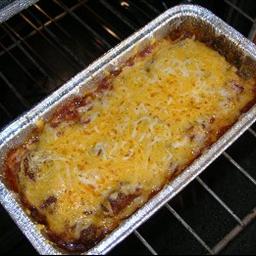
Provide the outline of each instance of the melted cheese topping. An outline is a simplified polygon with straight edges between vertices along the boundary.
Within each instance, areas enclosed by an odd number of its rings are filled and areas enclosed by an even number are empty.
[[[177,170],[182,170],[210,143],[216,140],[220,129],[231,124],[239,117],[241,108],[254,98],[253,89],[254,81],[249,80],[245,81],[236,74],[236,70],[218,53],[199,42],[192,39],[186,39],[179,42],[172,42],[164,38],[154,45],[152,53],[145,57],[136,57],[133,67],[124,67],[121,73],[112,80],[113,89],[96,98],[90,105],[79,109],[82,120],[92,120],[88,122],[64,122],[56,128],[52,128],[49,124],[45,124],[36,147],[29,154],[29,168],[36,173],[35,181],[28,178],[23,170],[20,174],[20,185],[28,201],[46,216],[49,228],[53,232],[57,234],[64,234],[67,240],[79,239],[81,231],[93,224],[109,230],[113,229],[123,218],[128,216],[147,201],[153,192],[162,188]],[[108,200],[116,200],[120,192],[126,195],[132,194],[136,191],[140,191],[139,195],[128,203],[121,211],[113,215],[105,215],[102,206]],[[43,202],[52,196],[56,197],[56,202],[48,207],[42,207]]]

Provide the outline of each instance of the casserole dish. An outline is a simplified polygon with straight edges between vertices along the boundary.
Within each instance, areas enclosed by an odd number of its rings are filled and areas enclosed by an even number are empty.
[[[1,138],[3,142],[2,153],[3,164],[7,152],[12,148],[22,143],[27,136],[35,127],[36,120],[42,118],[55,121],[58,125],[58,118],[64,110],[58,105],[66,106],[70,109],[75,105],[80,105],[80,100],[69,100],[79,95],[84,94],[86,90],[91,90],[98,81],[103,81],[109,74],[120,73],[115,68],[121,66],[136,55],[147,55],[149,47],[156,42],[161,42],[162,38],[169,35],[175,40],[185,35],[185,37],[195,36],[195,39],[201,41],[219,51],[232,65],[236,66],[236,72],[244,79],[249,81],[253,77],[255,66],[252,53],[247,52],[245,47],[240,47],[235,39],[229,39],[223,25],[223,33],[216,28],[211,23],[211,19],[220,22],[217,18],[203,9],[193,6],[181,6],[168,11],[157,19],[116,48],[79,75],[41,104],[18,121],[4,131]],[[207,165],[245,129],[253,120],[252,109],[231,129],[214,145],[198,159],[169,185],[164,188],[144,206],[122,224],[110,235],[98,245],[98,248],[103,248],[107,242],[114,238],[119,240],[130,232],[125,232],[120,236],[120,232],[127,231],[128,224],[134,228],[143,220],[147,218],[159,207],[170,198],[176,194],[187,182],[191,180],[202,171],[203,167]],[[250,98],[242,108],[240,112],[246,112],[254,103],[254,98]],[[243,91],[240,85],[236,83],[231,86],[235,92]],[[18,124],[23,125],[22,129],[17,131],[14,126]],[[219,135],[221,135],[229,128],[221,126],[222,130]],[[105,250],[109,250],[115,243],[109,243]],[[98,253],[103,253],[105,249],[101,251],[96,251],[97,247],[91,251]],[[178,146],[183,143],[179,141],[175,143],[174,147]],[[186,46],[186,39],[179,41]],[[56,106],[63,111],[56,113]],[[211,153],[208,152],[214,152],[210,158],[205,157]],[[137,218],[136,225],[132,222]],[[227,124],[231,125],[235,119]],[[135,40],[127,44],[131,39]],[[101,69],[99,69],[99,63],[101,63]],[[41,127],[40,121],[37,127]],[[3,184],[3,192],[6,188]],[[188,42],[195,40],[191,38]],[[183,169],[181,167],[177,174]],[[47,202],[54,201],[46,199]],[[88,77],[86,76],[93,74],[93,76]],[[12,194],[7,194],[12,198]],[[53,117],[58,113],[56,118]],[[241,126],[242,121],[245,123]],[[249,43],[247,47],[251,46],[253,48]],[[197,14],[201,11],[200,15]],[[51,248],[50,244],[47,245]]]

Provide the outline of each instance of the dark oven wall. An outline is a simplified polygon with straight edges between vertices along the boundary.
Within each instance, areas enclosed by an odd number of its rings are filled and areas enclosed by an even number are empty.
[[[256,5],[254,0],[187,1],[169,0],[66,0],[42,0],[33,6],[0,25],[0,127],[3,127],[51,93],[101,55],[168,8],[181,3],[188,2],[202,5],[208,8],[252,40],[255,36],[256,26]],[[196,253],[200,254],[239,253],[256,253],[256,245],[255,241],[256,233],[256,167],[256,125],[254,125],[232,146],[199,177],[164,207],[153,217],[112,251],[113,254],[177,254]],[[22,254],[35,253],[33,248],[11,220],[4,210],[0,207],[0,247],[2,253],[11,253]],[[1,8],[12,0],[2,0],[0,4]]]

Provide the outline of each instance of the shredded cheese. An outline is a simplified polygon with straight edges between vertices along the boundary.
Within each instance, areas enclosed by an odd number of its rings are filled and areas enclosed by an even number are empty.
[[[36,149],[30,153],[29,164],[36,176],[36,181],[32,181],[21,172],[20,179],[24,193],[30,203],[46,215],[50,229],[57,234],[67,233],[67,239],[78,239],[80,231],[92,224],[103,226],[111,229],[115,223],[128,216],[141,205],[147,201],[152,192],[161,188],[172,175],[178,167],[183,168],[196,157],[195,153],[203,149],[207,140],[213,141],[217,140],[217,131],[223,127],[233,123],[240,114],[240,109],[254,97],[252,90],[254,85],[252,80],[245,81],[236,74],[236,70],[218,53],[199,42],[192,39],[186,39],[181,42],[173,43],[165,38],[156,43],[151,54],[142,58],[137,57],[132,67],[125,67],[119,75],[112,80],[113,89],[100,98],[96,98],[90,105],[80,108],[79,112],[83,120],[91,120],[86,125],[79,123],[67,123],[53,129],[47,124],[38,123],[42,130]],[[101,205],[111,193],[111,200],[116,200],[118,196],[117,192],[122,186],[126,193],[135,191],[138,187],[142,191],[140,197],[135,200],[119,214],[114,217],[107,217],[102,214]],[[39,207],[45,199],[53,194],[57,199],[53,213]],[[244,91],[239,95],[232,92],[232,80],[244,86]],[[84,211],[89,211],[93,213],[85,215]],[[214,117],[212,122],[208,121]]]

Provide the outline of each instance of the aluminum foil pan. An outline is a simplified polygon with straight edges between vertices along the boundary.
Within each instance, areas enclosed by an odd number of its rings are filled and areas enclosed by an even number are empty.
[[[72,79],[46,99],[30,111],[11,124],[0,133],[0,171],[6,153],[9,149],[22,142],[26,135],[33,127],[33,125],[38,118],[46,117],[53,111],[55,107],[74,95],[78,94],[94,84],[107,70],[112,70],[136,52],[146,46],[152,39],[156,40],[168,34],[171,30],[179,28],[190,31],[197,31],[200,39],[208,43],[211,42],[212,47],[221,52],[228,60],[238,67],[240,74],[244,76],[251,76],[256,74],[256,49],[255,45],[246,39],[240,34],[206,9],[192,5],[181,5],[168,10],[139,31],[121,43]],[[229,130],[199,158],[180,175],[134,214],[126,220],[114,231],[87,253],[91,255],[96,254],[105,254],[131,233],[154,214],[161,207],[178,193],[194,179],[229,146],[256,120],[256,106],[253,106],[247,113],[243,114],[234,126]],[[15,194],[8,190],[0,178],[0,201],[10,215],[38,252],[42,254],[61,254],[61,252],[41,234],[37,225],[33,223],[22,208]]]
[[[38,1],[39,0],[16,0],[14,1],[0,0],[4,2],[6,1],[7,3],[7,5],[4,4],[5,8],[4,6],[0,11],[0,23],[4,22],[5,21],[14,15],[18,13],[24,9],[27,8]],[[2,2],[1,4],[3,4]]]

